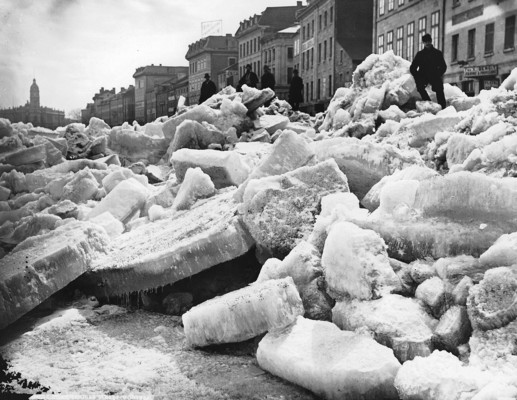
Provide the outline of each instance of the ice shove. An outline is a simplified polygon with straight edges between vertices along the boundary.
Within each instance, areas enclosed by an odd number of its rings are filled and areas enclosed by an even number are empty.
[[[252,284],[244,288],[209,300],[193,308],[182,316],[185,335],[190,346],[200,347],[212,344],[240,342],[257,336],[270,330],[284,327],[290,324],[300,315],[304,313],[302,302],[292,278],[288,277],[283,279],[265,281]]]
[[[285,329],[271,331],[260,341],[257,352],[257,359],[259,366],[272,374],[299,385],[326,399],[372,400],[377,399],[397,399],[397,393],[393,385],[394,379],[400,367],[399,363],[391,350],[377,343],[368,336],[363,336],[352,332],[342,331],[330,322],[309,320],[299,316],[295,323]]]
[[[389,262],[385,243],[375,231],[363,229],[350,222],[338,222],[332,226],[326,240],[322,256],[322,264],[325,270],[326,280],[328,284],[329,293],[336,298],[348,297],[365,300],[377,298],[400,286],[400,281],[391,267]]]
[[[401,150],[390,145],[373,143],[364,141],[354,138],[333,138],[328,140],[316,141],[310,144],[310,148],[315,152],[317,160],[322,161],[331,158],[335,159],[340,169],[344,172],[348,179],[350,187],[350,191],[355,194],[361,200],[376,183],[386,176],[391,175],[398,170],[414,165],[424,167],[424,162],[416,150]]]
[[[188,149],[181,149],[174,152],[170,160],[171,164],[174,166],[175,174],[179,181],[183,180],[188,169],[198,167],[211,178],[216,188],[221,188],[229,186],[238,186],[246,180],[249,170],[238,153],[231,151],[220,151],[208,149],[204,150]]]
[[[365,301],[354,300],[350,301],[338,301],[332,311],[332,320],[340,328],[346,330],[355,330],[361,328],[366,328],[373,333],[376,341],[393,349],[395,355],[402,363],[417,356],[428,356],[433,350],[432,340],[433,330],[438,322],[427,314],[423,308],[415,299],[403,297],[399,295],[391,294],[377,300]]]
[[[101,214],[106,211],[108,211],[121,222],[125,223],[144,205],[145,201],[149,195],[148,189],[135,179],[131,178],[121,182],[97,204],[87,216],[87,219],[91,219]]]

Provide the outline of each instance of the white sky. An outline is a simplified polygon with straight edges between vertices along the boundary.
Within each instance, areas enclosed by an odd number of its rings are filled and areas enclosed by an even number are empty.
[[[151,64],[176,65],[188,65],[185,56],[189,44],[199,40],[203,21],[222,20],[223,33],[235,33],[241,21],[264,10],[268,6],[296,6],[296,0],[57,0],[0,0],[0,108],[23,105],[29,98],[29,89],[34,76],[40,89],[40,105],[69,111],[76,108],[84,108],[100,87],[120,89],[134,83],[132,76],[137,67]]]

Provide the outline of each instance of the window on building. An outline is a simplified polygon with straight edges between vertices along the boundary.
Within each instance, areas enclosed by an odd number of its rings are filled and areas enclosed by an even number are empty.
[[[426,33],[427,27],[427,17],[421,17],[418,22],[418,39],[420,43],[422,36]]]
[[[494,49],[494,23],[490,23],[485,26],[485,55],[492,54]]]
[[[258,41],[256,37],[254,40],[254,52],[257,52],[257,43]]]
[[[515,42],[515,28],[516,16],[514,15],[506,18],[505,23],[505,29],[504,48],[505,50],[509,50],[514,48]]]
[[[246,44],[246,55],[249,55],[250,53],[250,44],[249,40]]]
[[[342,49],[340,49],[340,64],[343,64],[344,62],[344,50]]]
[[[393,31],[388,31],[386,37],[386,51],[393,50]]]
[[[458,60],[458,50],[459,38],[459,34],[456,34],[452,36],[451,55],[451,62],[457,62]]]
[[[415,25],[414,22],[410,22],[407,26],[406,51],[406,59],[408,60],[412,60],[414,55],[414,29]]]
[[[378,48],[377,50],[378,54],[383,54],[384,52],[384,34],[382,34],[378,36],[378,42],[377,46]],[[341,62],[343,62],[343,50],[341,50]]]
[[[329,39],[329,59],[332,59],[333,51],[333,39],[331,36]]]
[[[396,55],[400,56],[401,58],[403,55],[403,51],[404,27],[402,26],[400,27],[398,27],[396,33],[396,50],[395,48]]]
[[[303,52],[302,55],[302,60],[301,62],[302,70],[305,69],[305,52]]]
[[[275,56],[276,50],[274,47],[272,50],[272,60],[275,61]]]
[[[314,36],[314,31],[315,33],[314,28],[314,20],[311,21],[311,26],[312,36]]]
[[[318,59],[318,63],[321,63],[321,53],[322,45],[320,42],[318,45],[318,53],[317,55]]]
[[[313,100],[314,100],[314,83],[312,80],[310,83],[310,99]]]
[[[398,6],[400,6],[404,5],[404,2],[406,1],[402,0],[398,0]]]
[[[302,27],[302,39],[304,42],[306,38],[306,34],[305,27],[306,26]]]
[[[328,97],[332,97],[333,93],[332,80],[332,75],[329,75],[328,80]]]
[[[379,0],[379,15],[383,15],[385,11],[385,0]]]
[[[315,67],[314,66],[314,48],[311,48],[311,68]]]
[[[309,99],[309,83],[307,82],[305,86],[305,100],[308,101]]]
[[[318,17],[318,29],[321,30],[322,28],[322,17],[321,13]]]
[[[323,46],[323,60],[326,60],[327,58],[327,42],[325,39]]]
[[[272,51],[270,48],[268,51],[268,57],[267,62],[270,63],[271,63],[272,57]]]
[[[388,11],[392,11],[394,8],[394,0],[388,0]]]
[[[306,58],[307,65],[306,69],[308,70],[310,66],[310,50],[309,50],[305,53],[307,53]]]
[[[476,30],[472,29],[468,31],[468,35],[467,54],[467,59],[471,59],[475,58],[475,36]]]
[[[292,60],[294,56],[294,48],[292,47],[287,47],[287,58],[290,60]]]
[[[330,8],[330,22],[328,23],[332,24],[333,22],[333,16],[334,12],[333,7],[332,5]]]
[[[431,35],[434,46],[438,49],[440,49],[439,26],[440,28],[440,11],[436,11],[431,14]]]
[[[317,83],[317,97],[315,97],[319,100],[321,97],[321,80],[322,79],[318,78]]]
[[[326,10],[324,13],[324,27],[326,28],[328,24],[328,13]]]

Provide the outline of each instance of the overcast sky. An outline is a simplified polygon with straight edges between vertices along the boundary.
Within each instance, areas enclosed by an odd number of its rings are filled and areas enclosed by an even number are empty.
[[[201,35],[201,23],[207,21],[222,20],[223,33],[235,33],[241,21],[269,6],[295,6],[297,0],[33,0],[0,0],[0,107],[21,106],[29,99],[29,89],[34,77],[39,87],[41,105],[69,111],[76,108],[84,108],[100,87],[120,89],[134,83],[132,76],[137,67],[151,64],[176,65],[188,65],[185,56],[189,44],[198,40]]]

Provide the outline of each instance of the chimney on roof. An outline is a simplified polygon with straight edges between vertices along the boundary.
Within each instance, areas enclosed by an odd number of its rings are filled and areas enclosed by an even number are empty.
[[[161,62],[159,65],[160,66],[162,66]]]
[[[104,91],[104,87],[101,87],[100,92],[103,92]]]
[[[301,7],[302,5],[302,1],[297,1],[297,7]]]

